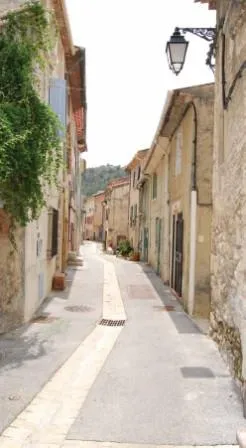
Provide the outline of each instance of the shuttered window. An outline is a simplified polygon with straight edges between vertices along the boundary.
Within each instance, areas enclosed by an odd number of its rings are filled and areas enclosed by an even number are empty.
[[[47,255],[49,259],[50,259],[56,255],[57,255],[58,251],[58,220],[59,216],[58,214],[58,210],[54,209],[55,208],[50,208],[48,214],[48,242]]]
[[[49,103],[54,112],[57,114],[64,129],[59,132],[59,135],[64,138],[67,121],[67,97],[66,80],[62,79],[55,78],[51,78],[49,84]]]
[[[56,255],[57,255],[58,251],[58,210],[54,209],[53,210],[52,232],[52,242],[51,253],[52,257]]]

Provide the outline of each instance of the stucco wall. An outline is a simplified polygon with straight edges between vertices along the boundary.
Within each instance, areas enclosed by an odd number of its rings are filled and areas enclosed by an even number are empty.
[[[52,287],[52,280],[57,268],[61,269],[63,224],[63,205],[62,194],[54,187],[47,191],[47,206],[59,210],[58,239],[58,254],[50,260],[47,255],[48,243],[48,227],[49,221],[48,208],[44,209],[38,220],[28,224],[25,230],[25,300],[24,317],[25,321],[29,320],[35,311],[40,305],[44,299],[49,293]],[[49,78],[57,78],[64,79],[65,69],[65,57],[60,35],[58,35],[55,47],[52,52],[52,66],[51,71],[41,74],[42,83],[41,96],[44,101],[48,102],[49,90]],[[58,173],[59,180],[62,184],[63,179],[62,172]]]
[[[108,242],[112,242],[114,249],[117,245],[117,238],[120,236],[128,238],[128,221],[129,199],[129,184],[126,184],[113,188],[110,197],[109,213],[108,226]]]
[[[63,194],[54,187],[47,192],[47,207],[42,212],[38,220],[31,223],[24,229],[18,232],[17,237],[18,252],[10,256],[9,251],[10,247],[8,242],[4,236],[0,235],[1,240],[0,255],[2,265],[1,274],[3,278],[0,289],[2,308],[2,313],[1,318],[5,320],[5,325],[0,324],[0,330],[13,325],[14,321],[29,320],[35,311],[49,293],[51,289],[53,276],[56,270],[62,268],[63,242],[63,223],[64,199]],[[65,57],[61,37],[59,34],[57,40],[51,55],[51,63],[45,72],[40,72],[40,95],[43,100],[48,103],[49,99],[49,79],[53,77],[56,78],[64,79],[65,69]],[[59,210],[58,239],[58,255],[49,260],[47,255],[48,241],[48,225],[49,221],[48,212],[48,207],[52,207]],[[0,14],[25,2],[20,0],[2,0],[0,7]],[[43,4],[47,7],[52,7],[52,0],[43,0]],[[63,169],[58,174],[59,181],[63,184]]]
[[[102,233],[102,229],[103,213],[103,208],[104,194],[100,194],[100,195],[95,196],[95,203],[94,222],[94,229],[96,240],[98,240],[103,237]]]
[[[168,232],[169,226],[168,219],[169,221],[167,204],[168,198],[167,178],[168,172],[167,168],[168,162],[168,155],[163,155],[161,159],[156,160],[156,169],[154,170],[150,180],[149,197],[149,216],[150,220],[149,225],[150,225],[149,236],[149,262],[161,276],[164,282],[168,282],[169,264],[169,241]],[[153,199],[153,175],[155,172],[157,176],[157,197]],[[156,234],[156,219],[161,220],[160,242],[158,242],[158,238]]]
[[[189,278],[189,259],[190,237],[190,203],[191,181],[191,175],[193,139],[193,110],[190,108],[184,118],[172,139],[170,146],[170,167],[169,186],[170,208],[170,243],[172,242],[172,216],[182,212],[184,221],[183,252],[183,271],[182,292],[182,296],[185,306],[187,306],[188,300]],[[182,132],[181,167],[180,174],[176,174],[176,141],[178,132]],[[172,260],[170,257],[170,263]]]
[[[228,104],[227,110],[223,110],[222,95],[222,52],[223,40],[222,33],[225,33],[225,62],[226,96],[242,62],[246,60],[246,11],[245,2],[220,2],[218,4],[218,22],[225,16],[224,28],[220,30],[217,41],[216,77],[215,125],[214,148],[213,193],[212,261],[212,333],[221,348],[226,354],[232,370],[238,378],[246,378],[246,327],[245,323],[246,309],[245,305],[246,289],[246,171],[246,136],[245,129],[246,107],[245,101],[246,83],[246,71],[237,81],[231,99]]]
[[[197,140],[197,152],[196,159],[197,167],[196,171],[197,191],[197,197],[196,252],[195,289],[194,314],[209,317],[211,302],[211,236],[212,214],[212,171],[213,149],[213,129],[214,125],[213,121],[214,101],[213,89],[209,88],[208,92],[205,88],[203,90],[207,97],[199,98],[195,101],[197,112],[198,125]]]
[[[93,239],[94,235],[94,222],[95,202],[95,198],[93,197],[87,197],[85,203],[85,217],[84,234],[84,238],[87,239]]]
[[[133,173],[135,172],[136,173],[138,169],[139,164],[133,169],[135,170],[131,170],[130,180],[129,201],[129,239],[135,251],[138,251],[139,247],[139,191],[136,185],[137,181],[136,179],[135,184],[134,186],[133,183],[133,177],[134,179]],[[131,207],[133,207],[133,214],[134,212],[134,207],[137,206],[137,216],[134,222],[131,223],[130,215]]]
[[[173,216],[182,212],[184,221],[183,248],[183,264],[182,297],[185,307],[194,314],[208,318],[210,309],[210,267],[211,233],[212,193],[212,164],[213,142],[213,108],[214,104],[213,93],[213,85],[200,87],[200,96],[198,89],[193,100],[194,107],[189,108],[172,138],[170,145],[170,172],[169,183],[170,205],[170,248],[172,248],[172,228]],[[195,251],[194,292],[194,299],[192,298],[191,285],[191,241],[191,197],[193,185],[192,179],[194,171],[193,161],[196,160],[196,204],[195,221],[196,231],[194,239]],[[177,174],[176,143],[179,132],[182,136],[181,169]],[[194,159],[195,116],[197,120],[196,158]],[[173,259],[170,254],[170,262]]]

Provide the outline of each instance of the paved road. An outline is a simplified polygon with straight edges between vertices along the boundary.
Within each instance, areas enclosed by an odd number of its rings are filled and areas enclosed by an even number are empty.
[[[35,324],[22,330],[23,338],[16,362],[13,348],[11,360],[3,364],[0,379],[3,392],[2,380],[7,381],[9,371],[11,385],[3,393],[3,411],[7,416],[5,422],[17,417],[0,438],[0,448],[36,447],[121,448],[155,448],[167,445],[231,445],[236,443],[235,436],[236,430],[245,426],[243,417],[241,400],[235,385],[213,342],[201,332],[149,267],[102,255],[94,244],[85,244],[84,249],[85,264],[81,271],[76,271],[76,277],[70,287],[69,300],[60,296],[49,302],[45,309],[55,320],[45,324]],[[105,319],[127,319],[125,327],[109,327],[97,324],[102,314]],[[88,306],[94,309],[78,313],[64,310],[64,299],[70,305]],[[25,398],[21,404],[16,400],[9,400],[10,394],[18,394],[21,390]],[[18,416],[21,409],[38,393],[28,407]],[[7,335],[1,342],[11,344],[11,337]],[[18,342],[18,331],[13,333],[14,345]],[[41,348],[38,353],[31,355],[36,347]],[[17,389],[16,380],[21,385],[21,389]],[[27,336],[34,333],[36,338]],[[35,342],[35,338],[43,344]]]

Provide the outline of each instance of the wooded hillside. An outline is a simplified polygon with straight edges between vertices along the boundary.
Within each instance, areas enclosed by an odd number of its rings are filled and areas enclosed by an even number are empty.
[[[104,190],[110,180],[126,176],[126,172],[124,170],[120,165],[116,166],[108,164],[104,165],[98,167],[88,168],[83,175],[83,182],[82,191],[84,195],[89,196],[95,193],[100,190]]]

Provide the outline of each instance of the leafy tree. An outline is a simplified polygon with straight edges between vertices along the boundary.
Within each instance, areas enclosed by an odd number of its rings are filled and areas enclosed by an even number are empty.
[[[97,166],[99,167],[88,168],[83,175],[83,179],[82,190],[84,195],[89,196],[96,193],[100,190],[104,190],[109,182],[113,179],[123,177],[127,175],[123,168],[119,165],[116,166],[108,164],[107,165]]]

